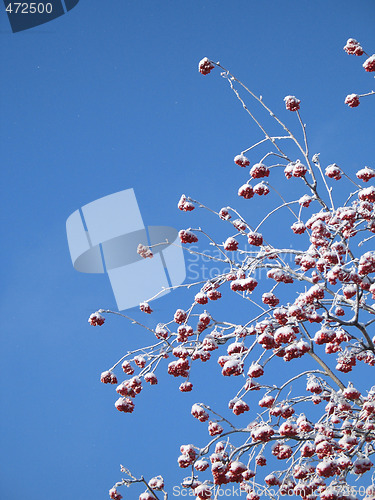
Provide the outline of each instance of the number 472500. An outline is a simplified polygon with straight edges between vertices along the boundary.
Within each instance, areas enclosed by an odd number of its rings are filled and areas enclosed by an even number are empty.
[[[26,14],[28,13],[33,14],[37,13],[41,14],[46,13],[48,14],[52,13],[53,7],[51,3],[45,3],[47,4],[33,2],[29,3],[16,2],[12,2],[7,5],[6,10],[9,13],[15,13]]]

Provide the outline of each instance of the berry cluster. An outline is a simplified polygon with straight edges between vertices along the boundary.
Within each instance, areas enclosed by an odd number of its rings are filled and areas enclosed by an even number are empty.
[[[294,96],[289,95],[284,98],[285,106],[286,104],[286,109],[290,111],[298,111],[300,108],[300,100],[298,99]]]
[[[91,314],[88,320],[89,324],[93,326],[101,326],[104,324],[105,320],[105,319],[98,311],[96,312]]]
[[[137,248],[137,253],[143,258],[152,258],[153,256],[153,254],[149,247],[146,246],[142,244],[139,244]]]
[[[199,62],[198,69],[201,74],[206,75],[210,73],[214,68],[215,67],[213,63],[206,57]]]
[[[367,55],[359,42],[353,38],[349,38],[344,48],[345,52],[350,55],[361,56],[365,54]],[[353,93],[346,96],[345,100],[345,104],[352,108],[359,106],[360,102],[359,98],[375,94],[375,90],[365,94],[360,95]],[[362,65],[366,72],[375,72],[375,54],[373,54],[364,61],[363,65]]]

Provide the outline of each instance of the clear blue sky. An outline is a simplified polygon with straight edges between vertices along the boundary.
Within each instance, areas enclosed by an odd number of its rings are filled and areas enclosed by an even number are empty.
[[[259,1],[244,0],[226,1],[81,0],[72,11],[51,23],[13,35],[3,8],[0,15],[1,69],[1,131],[2,175],[1,216],[2,239],[1,336],[2,462],[0,468],[0,497],[7,500],[18,494],[30,500],[53,499],[101,500],[120,475],[119,463],[148,478],[161,472],[172,486],[185,475],[176,466],[179,444],[205,442],[207,429],[189,416],[191,404],[216,392],[209,366],[196,373],[194,383],[204,380],[201,392],[184,395],[177,391],[178,382],[160,374],[160,386],[146,389],[136,400],[136,411],[131,416],[118,413],[113,405],[117,394],[99,382],[99,375],[126,351],[149,342],[146,332],[113,317],[101,329],[88,326],[87,317],[98,308],[116,308],[107,277],[81,274],[72,268],[66,240],[65,221],[75,209],[100,197],[133,186],[146,224],[162,224],[182,228],[199,221],[177,210],[175,205],[183,192],[215,208],[230,204],[245,208],[246,204],[237,203],[236,190],[247,179],[233,165],[233,156],[260,138],[218,75],[200,76],[196,63],[204,56],[220,61],[292,123],[293,116],[285,115],[282,98],[289,93],[302,99],[302,115],[309,127],[312,152],[320,152],[325,165],[334,162],[351,172],[373,161],[374,99],[369,97],[356,109],[348,109],[343,102],[347,93],[371,91],[373,80],[361,67],[364,58],[348,57],[342,49],[348,37],[358,38],[370,54],[375,51],[375,5],[373,1]],[[177,292],[158,301],[155,318],[146,319],[150,325],[169,317],[184,297]],[[124,491],[128,498],[136,498],[135,491]],[[224,393],[236,386],[225,382]],[[140,311],[130,311],[135,317],[144,319]],[[203,224],[213,220],[203,215]]]

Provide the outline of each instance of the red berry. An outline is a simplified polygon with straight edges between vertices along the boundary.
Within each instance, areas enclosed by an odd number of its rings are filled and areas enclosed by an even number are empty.
[[[373,252],[367,252],[360,257],[358,271],[361,276],[369,274],[375,272],[375,253]],[[375,187],[374,190],[375,192]]]
[[[238,400],[234,405],[232,410],[235,415],[239,415],[249,410],[250,409],[246,402],[242,401],[243,400]]]
[[[129,380],[126,380],[117,386],[116,391],[119,394],[124,397],[128,396],[132,397],[136,397],[136,393]],[[136,387],[138,392],[139,393],[142,387],[139,385]]]
[[[266,458],[262,455],[258,455],[255,460],[256,465],[261,466],[265,466],[266,464]]]
[[[279,344],[284,343],[289,343],[296,339],[296,335],[293,330],[294,329],[289,326],[282,326],[276,330],[274,337],[275,341]]]
[[[139,244],[137,248],[137,253],[143,258],[152,258],[153,256],[153,254],[151,250],[146,246],[142,244]]]
[[[274,401],[275,401],[273,397],[269,395],[265,395],[258,403],[260,407],[269,408],[273,405]]]
[[[209,424],[208,431],[211,436],[219,435],[225,430],[216,422],[214,422],[210,421]]]
[[[323,328],[316,332],[316,333],[313,339],[314,340],[316,344],[320,345],[331,342],[333,341],[335,337],[335,333],[333,330],[329,330],[328,328],[323,327]]]
[[[190,243],[194,243],[198,241],[198,239],[196,235],[192,232],[188,230],[180,230],[179,233],[179,235],[181,242],[185,244]]]
[[[277,477],[276,478],[275,474],[271,473],[266,476],[264,480],[267,485],[270,486],[278,486],[281,484]]]
[[[134,357],[134,363],[140,368],[144,368],[145,364],[146,366],[146,361],[144,357],[140,355],[138,355]]]
[[[344,45],[344,50],[348,53],[346,54],[360,56],[364,53],[363,49],[358,41],[352,38],[349,38],[346,43],[345,47]]]
[[[275,433],[275,432],[271,426],[267,424],[259,424],[261,425],[255,427],[251,432],[251,436],[254,443],[259,441],[264,442],[268,442],[270,439]],[[256,460],[257,465],[265,465],[267,461],[263,458],[265,457],[260,458],[259,454]]]
[[[349,299],[355,296],[357,292],[357,287],[354,285],[346,285],[343,289],[343,293],[346,299]]]
[[[125,374],[132,375],[134,374],[134,368],[133,368],[128,360],[125,360],[122,364],[122,368]]]
[[[370,180],[375,177],[375,171],[367,166],[362,169],[358,171],[357,170],[356,176],[364,182],[368,182]]]
[[[366,457],[362,457],[364,458],[359,458],[354,462],[353,466],[353,470],[354,474],[360,475],[368,471],[373,467],[373,463]]]
[[[247,373],[247,376],[251,378],[256,378],[260,377],[264,374],[264,370],[262,366],[257,363],[253,363],[250,367]]]
[[[289,179],[293,176],[293,172],[294,162],[290,162],[284,169],[284,174],[287,179]]]
[[[248,349],[244,344],[243,342],[235,341],[228,346],[227,351],[230,356],[234,354],[241,354],[247,351]]]
[[[230,237],[225,241],[224,245],[224,249],[227,251],[237,251],[238,247],[238,243],[234,238]]]
[[[224,376],[237,376],[242,375],[243,371],[243,362],[236,358],[229,356],[230,357],[225,356],[218,358],[220,362],[224,361],[222,372],[223,377]],[[219,359],[221,358],[225,358],[223,360]]]
[[[338,467],[337,462],[331,459],[325,459],[317,465],[316,470],[317,474],[320,476],[328,478],[328,477],[332,477],[334,475],[338,472]],[[336,495],[335,498],[337,498]]]
[[[235,156],[234,159],[235,164],[239,165],[241,167],[246,167],[250,165],[250,162],[248,158],[242,154]]]
[[[374,72],[375,70],[375,54],[374,54],[368,58],[363,64],[365,71],[370,72]]]
[[[259,182],[261,183],[256,184],[253,189],[255,194],[262,195],[266,196],[265,195],[269,194],[270,191],[268,187],[264,182]]]
[[[221,293],[217,290],[214,289],[207,292],[207,296],[209,299],[214,301],[217,300],[222,297]]]
[[[109,491],[109,495],[112,500],[121,500],[123,498],[121,494],[117,491],[117,489],[113,487]]]
[[[181,324],[185,322],[187,318],[187,314],[184,310],[180,309],[177,309],[174,315],[174,320],[177,324]]]
[[[200,459],[196,461],[194,465],[195,469],[199,471],[204,471],[209,467],[209,463],[207,461],[203,459]]]
[[[374,186],[370,186],[370,187],[362,189],[359,193],[358,196],[361,201],[367,201],[371,203],[374,203],[375,201],[375,188]]]
[[[191,382],[187,381],[180,384],[179,389],[182,392],[188,392],[192,391],[193,385]]]
[[[155,500],[155,496],[148,491],[145,491],[145,492],[139,495],[139,500]]]
[[[211,490],[209,486],[205,484],[200,484],[194,488],[194,495],[196,496],[197,500],[207,500],[211,498],[212,497]]]
[[[270,307],[274,307],[279,304],[279,300],[273,293],[267,292],[262,295],[262,302],[265,304],[270,305]]]
[[[152,385],[156,385],[158,382],[156,375],[153,373],[148,373],[144,376],[144,380]]]
[[[305,207],[309,207],[310,204],[313,198],[307,195],[303,195],[298,201],[300,206]]]
[[[206,75],[210,73],[214,68],[215,67],[213,63],[206,57],[199,62],[199,66],[198,66],[200,74]]]
[[[132,413],[134,409],[134,404],[131,399],[130,399],[126,397],[121,397],[115,402],[115,406],[119,411],[127,413]]]
[[[231,219],[231,216],[226,208],[222,208],[219,213],[219,217],[223,220],[227,220]]]
[[[315,446],[314,444],[310,442],[306,442],[301,448],[301,456],[304,457],[311,457],[314,455],[315,451]]]
[[[155,335],[157,338],[166,339],[169,335],[169,333],[167,329],[165,328],[160,324],[159,323],[155,329]]]
[[[344,309],[340,306],[336,307],[335,311],[335,315],[338,316],[344,316],[345,314],[345,313]]]
[[[92,326],[101,326],[104,324],[105,320],[105,318],[98,312],[94,312],[96,313],[92,313],[89,318],[88,321]]]
[[[164,487],[164,481],[163,477],[159,475],[159,476],[154,477],[151,479],[150,480],[148,484],[149,484],[150,488],[157,490],[162,490]]]
[[[184,195],[182,195],[178,203],[178,208],[183,211],[191,211],[195,209],[194,204],[187,200],[186,196]]]
[[[341,179],[341,175],[342,173],[339,167],[335,164],[330,164],[332,165],[327,166],[325,170],[325,175],[330,178],[332,178],[336,180],[340,180]]]
[[[140,303],[140,309],[143,313],[144,312],[148,314],[151,314],[153,311],[150,306],[147,302],[144,302]]]
[[[360,102],[359,97],[357,94],[351,94],[347,95],[344,102],[346,103],[344,104],[348,104],[349,107],[353,108],[359,106]]]
[[[250,175],[254,178],[259,178],[268,177],[270,173],[270,172],[269,168],[265,165],[261,163],[256,163],[258,164],[254,164],[250,171]]]
[[[296,111],[300,109],[300,100],[298,99],[294,96],[289,95],[284,98],[285,106],[286,104],[286,109],[292,111]]]
[[[202,292],[198,292],[200,293],[196,294],[194,299],[196,303],[203,305],[208,303],[208,298],[206,294]]]
[[[233,221],[233,225],[237,230],[242,231],[246,230],[247,226],[245,222],[239,219],[237,219]]]
[[[298,433],[298,429],[297,424],[289,420],[280,425],[279,432],[281,436],[296,436]]]
[[[306,175],[307,171],[307,167],[304,165],[298,160],[297,161],[293,166],[292,173],[293,176],[296,177],[303,177]]]
[[[182,359],[182,358],[177,361],[174,361],[168,364],[168,374],[175,376],[173,377],[178,377],[180,376],[185,378],[189,376],[189,368],[190,368],[188,359]]]
[[[254,192],[252,187],[248,184],[245,184],[241,186],[238,191],[238,195],[246,199],[250,199],[254,196]]]
[[[303,222],[296,222],[292,224],[291,228],[295,234],[302,234],[305,232],[306,228]]]
[[[206,326],[208,326],[210,322],[210,316],[206,313],[202,313],[199,317],[199,322],[200,322]]]
[[[107,384],[116,384],[118,383],[116,375],[112,372],[110,371],[106,371],[101,373],[101,377],[100,379],[102,383]]]
[[[200,422],[204,422],[208,420],[209,419],[209,415],[208,414],[201,406],[197,404],[193,404],[191,411],[192,416],[193,416],[199,420]]]
[[[263,243],[263,236],[259,233],[252,231],[248,233],[248,240],[249,244],[256,246],[261,246]]]

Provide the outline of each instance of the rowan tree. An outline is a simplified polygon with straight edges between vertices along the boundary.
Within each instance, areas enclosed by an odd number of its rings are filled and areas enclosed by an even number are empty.
[[[243,169],[243,185],[232,188],[253,208],[243,211],[227,206],[209,208],[189,195],[182,194],[177,205],[186,215],[195,210],[208,210],[216,223],[226,225],[226,241],[217,241],[202,227],[187,227],[179,232],[181,244],[188,253],[199,254],[207,242],[212,260],[226,268],[209,279],[186,284],[192,299],[148,329],[154,340],[148,345],[127,353],[100,376],[102,383],[116,385],[116,409],[125,413],[133,412],[143,384],[157,385],[157,371],[164,370],[181,381],[178,389],[183,393],[194,390],[191,373],[197,363],[211,363],[218,372],[218,395],[221,377],[233,377],[234,396],[226,403],[232,414],[230,418],[202,402],[193,404],[190,415],[207,427],[207,443],[181,444],[177,464],[184,472],[183,487],[191,490],[198,499],[218,498],[224,485],[237,484],[248,500],[258,500],[263,494],[273,498],[296,495],[311,500],[319,497],[323,500],[354,499],[359,490],[353,486],[357,478],[365,478],[367,500],[375,498],[375,483],[373,462],[375,430],[375,390],[369,379],[366,392],[356,389],[361,365],[375,366],[375,246],[375,170],[364,164],[352,179],[337,163],[326,165],[318,152],[310,152],[306,127],[300,113],[303,103],[294,95],[284,97],[286,112],[295,115],[296,133],[275,115],[264,101],[218,62],[205,58],[198,63],[201,75],[219,72],[261,134],[253,144],[234,154],[234,164],[227,167]],[[168,496],[162,475],[147,480],[135,476],[122,466],[125,477],[110,489],[110,499],[121,500],[120,486],[143,482],[146,488],[138,500],[149,500]],[[228,294],[236,294],[239,308],[246,308],[246,322],[238,324],[210,311],[213,302],[225,301]],[[375,55],[369,56],[355,39],[349,39],[344,48],[347,53],[367,57],[363,67],[368,72],[375,72]],[[103,326],[105,315],[118,314],[135,323],[142,324],[123,314],[108,310],[99,310],[88,318],[92,325]],[[290,236],[290,248],[278,244],[275,225],[281,225]],[[279,132],[271,132],[256,115],[255,106],[264,112],[265,119],[273,121]],[[156,248],[139,245],[137,252],[145,259],[152,258]],[[142,312],[154,315],[151,305],[156,295],[139,304]],[[360,98],[373,92],[361,95],[351,94],[344,101],[351,107],[358,106]],[[236,422],[242,413],[248,418],[245,426]]]

